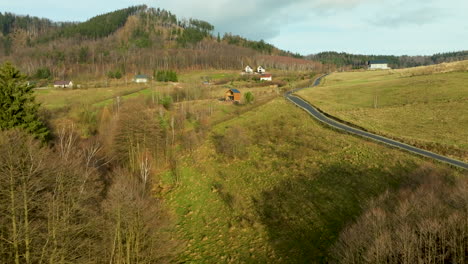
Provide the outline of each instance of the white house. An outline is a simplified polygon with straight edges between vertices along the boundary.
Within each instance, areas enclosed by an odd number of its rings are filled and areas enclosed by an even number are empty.
[[[266,71],[262,66],[258,66],[257,69],[257,73],[258,73],[262,74],[266,72]]]
[[[149,77],[145,75],[136,75],[134,78],[134,82],[137,83],[147,83],[149,79]]]
[[[272,81],[272,74],[263,74],[260,76],[260,80],[263,81]]]
[[[73,86],[73,82],[71,81],[55,81],[54,83],[54,87],[57,88],[72,88]]]
[[[384,60],[371,60],[373,61],[368,61],[368,66],[370,70],[383,69],[391,69],[388,66],[388,62]]]
[[[246,72],[244,73],[252,74],[253,73],[253,69],[248,65],[247,65],[244,70]]]

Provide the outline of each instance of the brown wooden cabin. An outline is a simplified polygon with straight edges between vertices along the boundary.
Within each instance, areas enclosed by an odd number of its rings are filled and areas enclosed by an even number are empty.
[[[225,100],[228,101],[240,102],[241,98],[241,92],[239,90],[235,89],[231,89],[227,91],[226,90],[225,96]]]

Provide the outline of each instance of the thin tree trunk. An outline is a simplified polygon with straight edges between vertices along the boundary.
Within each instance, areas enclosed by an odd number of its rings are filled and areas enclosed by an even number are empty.
[[[30,264],[30,242],[29,223],[29,212],[28,214],[29,209],[27,199],[27,190],[26,183],[24,177],[23,178],[23,198],[24,218],[24,229],[25,235],[24,233],[25,239],[24,237],[25,243],[25,259],[26,263]]]
[[[14,181],[14,176],[10,169],[10,194],[11,214],[12,234],[12,239],[15,257],[15,264],[19,264],[20,263],[19,256],[18,233],[17,229],[15,203]]]

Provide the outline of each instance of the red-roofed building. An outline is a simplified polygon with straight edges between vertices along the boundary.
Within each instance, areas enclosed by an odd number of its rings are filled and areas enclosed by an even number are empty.
[[[263,74],[260,76],[260,80],[263,81],[272,81],[272,74]]]

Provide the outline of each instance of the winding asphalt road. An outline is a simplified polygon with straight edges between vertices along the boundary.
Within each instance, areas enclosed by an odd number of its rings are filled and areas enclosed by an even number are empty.
[[[303,109],[311,115],[316,119],[324,123],[337,129],[341,130],[373,140],[423,156],[456,166],[461,168],[468,169],[468,163],[457,160],[415,147],[407,144],[390,139],[385,137],[374,134],[358,129],[349,126],[329,118],[323,114],[314,107],[304,100],[292,94],[293,93],[306,88],[300,88],[286,93],[285,96],[287,99],[299,107]],[[320,82],[322,78],[327,75],[324,75],[315,80],[312,86],[317,86]]]

